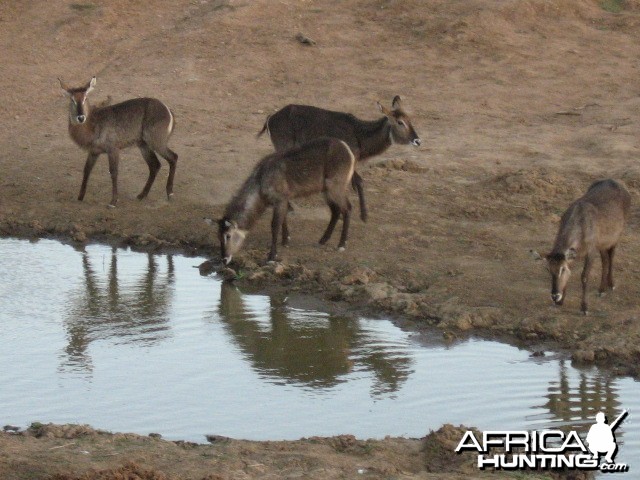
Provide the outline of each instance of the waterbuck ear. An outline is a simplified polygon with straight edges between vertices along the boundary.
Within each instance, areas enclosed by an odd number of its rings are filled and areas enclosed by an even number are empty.
[[[387,116],[391,116],[392,114],[391,112],[378,101],[377,104],[377,105],[379,109],[383,114]]]
[[[392,107],[394,110],[401,109],[402,107],[402,101],[400,96],[398,95],[397,95],[393,98],[392,103]]]
[[[70,91],[70,87],[64,83],[62,79],[58,77],[58,80],[60,84],[60,87],[64,90],[66,95],[69,96],[70,96],[69,89]]]
[[[94,75],[92,78],[85,87],[86,91],[85,95],[86,94],[87,94],[94,89],[94,88],[96,84],[96,78]]]
[[[569,248],[565,253],[565,258],[568,260],[574,260],[577,256],[577,251],[574,249],[576,248]]]
[[[534,260],[537,261],[543,261],[546,259],[535,250],[531,249],[530,248],[529,253]]]

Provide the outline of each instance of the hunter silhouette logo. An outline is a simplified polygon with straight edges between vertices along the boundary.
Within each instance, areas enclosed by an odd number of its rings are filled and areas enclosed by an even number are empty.
[[[455,450],[456,453],[472,450],[478,452],[477,464],[479,469],[492,468],[496,470],[536,469],[599,470],[603,472],[629,472],[629,466],[624,463],[613,463],[618,449],[614,432],[629,413],[625,409],[612,423],[608,425],[604,412],[598,412],[595,417],[596,423],[592,425],[586,437],[586,445],[576,431],[549,430],[535,431],[484,431],[478,439],[473,431],[466,431]],[[600,456],[604,454],[604,462],[600,463]],[[492,449],[500,449],[499,452],[492,453]]]
[[[605,460],[608,463],[613,463],[613,458],[617,452],[617,444],[613,432],[629,412],[625,409],[610,426],[607,424],[605,415],[602,411],[595,416],[596,422],[590,429],[586,438],[589,450],[593,455],[593,459],[599,460],[599,454],[606,453]]]

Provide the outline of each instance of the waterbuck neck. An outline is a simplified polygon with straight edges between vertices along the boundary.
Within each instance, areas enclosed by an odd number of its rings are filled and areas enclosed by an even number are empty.
[[[358,140],[360,151],[359,160],[364,160],[370,157],[378,155],[384,152],[391,146],[393,142],[391,130],[391,126],[387,117],[383,117],[375,121],[365,121],[357,120],[355,126],[355,130]]]
[[[551,253],[563,253],[573,247],[579,254],[586,247],[585,243],[585,239],[589,237],[588,230],[592,228],[591,218],[578,202],[570,207],[568,211],[562,216],[559,230]]]
[[[231,221],[235,221],[240,229],[246,230],[250,230],[257,220],[267,208],[267,204],[260,194],[260,184],[254,172],[245,182],[239,191],[232,199],[225,210],[224,217]]]
[[[69,115],[68,130],[73,141],[82,148],[90,148],[93,143],[95,135],[95,125],[93,121],[93,109],[87,102],[86,109],[87,113],[85,122],[80,124],[74,121],[72,111]]]

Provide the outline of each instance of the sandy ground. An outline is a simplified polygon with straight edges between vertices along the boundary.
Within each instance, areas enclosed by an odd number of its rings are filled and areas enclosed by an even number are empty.
[[[35,0],[0,2],[0,96],[0,235],[53,236],[78,242],[110,241],[154,249],[168,248],[210,254],[217,263],[216,234],[201,218],[218,216],[257,160],[272,150],[268,138],[255,139],[267,115],[289,103],[305,103],[350,112],[364,119],[378,118],[377,99],[388,105],[395,94],[401,95],[422,140],[421,148],[395,146],[361,168],[370,210],[369,222],[353,221],[347,252],[335,252],[335,238],[326,248],[316,245],[329,214],[321,198],[298,201],[290,222],[292,245],[281,253],[282,264],[263,266],[269,241],[268,214],[257,224],[230,275],[245,283],[304,291],[384,314],[389,312],[441,328],[445,337],[478,334],[503,337],[535,348],[546,343],[571,351],[575,361],[610,365],[621,373],[637,376],[640,353],[640,262],[640,172],[637,127],[640,114],[640,88],[637,81],[640,52],[640,2],[633,0],[464,0],[341,0],[195,0],[48,2]],[[146,179],[146,166],[135,148],[123,153],[120,166],[120,201],[117,209],[107,209],[111,186],[104,157],[93,172],[85,202],[77,201],[85,155],[67,136],[67,102],[55,77],[79,86],[94,75],[98,78],[93,102],[112,96],[114,102],[137,96],[155,96],[172,107],[177,127],[169,145],[180,155],[173,202],[165,200],[166,162],[147,200],[135,200]],[[633,196],[632,214],[616,257],[616,292],[598,299],[599,260],[592,274],[589,317],[579,315],[579,265],[575,271],[564,307],[551,306],[549,274],[527,252],[550,250],[562,211],[596,179],[612,177],[624,180]],[[295,38],[300,31],[317,42],[314,46],[300,44]]]

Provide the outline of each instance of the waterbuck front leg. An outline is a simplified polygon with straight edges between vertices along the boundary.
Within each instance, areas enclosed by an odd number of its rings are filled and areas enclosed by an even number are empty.
[[[112,196],[111,201],[109,205],[110,208],[114,208],[117,205],[118,197],[117,181],[118,175],[119,153],[118,149],[114,149],[108,152],[109,166],[109,171],[111,176],[112,184]]]
[[[136,197],[140,200],[145,198],[148,194],[154,182],[161,165],[155,153],[151,150],[147,144],[141,143],[139,147],[144,159],[147,164],[149,168],[149,175],[146,183],[141,193]]]
[[[586,254],[584,266],[581,276],[582,288],[582,293],[581,310],[584,315],[588,315],[587,299],[586,301],[587,293],[588,279],[592,267],[593,261],[592,255],[589,253]]]
[[[83,201],[84,197],[85,197],[88,179],[95,164],[99,156],[100,155],[95,153],[89,152],[88,156],[84,167],[83,178],[80,191],[78,198],[79,201]]]
[[[272,240],[270,252],[267,261],[276,261],[277,255],[277,247],[278,235],[283,226],[287,214],[288,202],[285,200],[274,205],[273,210],[273,214],[271,226],[272,236]]]

